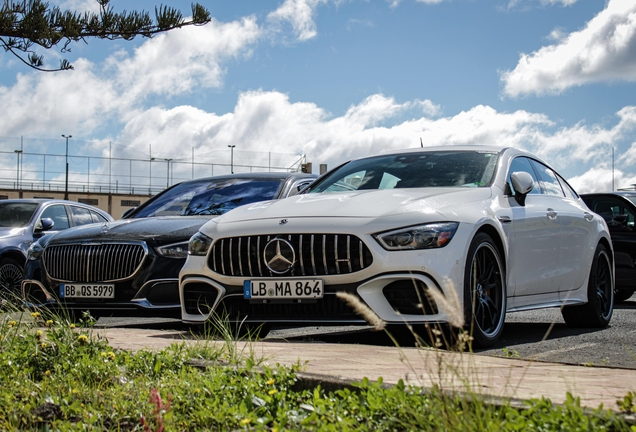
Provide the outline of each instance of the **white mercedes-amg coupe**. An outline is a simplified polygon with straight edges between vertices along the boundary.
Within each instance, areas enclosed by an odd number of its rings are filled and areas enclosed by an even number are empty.
[[[567,325],[581,327],[603,327],[609,324],[613,310],[614,289],[612,244],[605,221],[591,211],[561,176],[540,158],[520,149],[477,146],[420,148],[355,159],[328,172],[297,196],[240,207],[208,222],[190,239],[188,260],[180,273],[181,318],[185,323],[204,324],[214,313],[244,324],[337,324],[363,322],[364,318],[335,294],[342,291],[354,295],[388,324],[450,323],[449,302],[455,301],[476,346],[491,346],[502,335],[506,312],[560,306]],[[443,294],[441,301],[430,294],[434,289]]]

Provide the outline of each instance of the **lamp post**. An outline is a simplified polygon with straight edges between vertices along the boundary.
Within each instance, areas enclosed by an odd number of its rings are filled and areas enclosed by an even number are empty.
[[[16,178],[16,185],[17,189],[20,189],[20,156],[23,152],[23,150],[14,150],[14,151],[17,155],[17,159]]]
[[[68,182],[69,174],[68,153],[68,140],[73,137],[71,136],[73,135],[66,135],[62,134],[62,135],[66,140],[66,150],[65,154],[66,164],[65,187],[65,192],[64,199],[68,201]]]
[[[233,174],[234,173],[233,168],[233,152],[235,145],[228,145],[228,146],[231,150],[231,174]]]

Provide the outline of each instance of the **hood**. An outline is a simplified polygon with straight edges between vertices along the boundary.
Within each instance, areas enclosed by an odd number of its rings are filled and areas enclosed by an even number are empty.
[[[24,234],[26,229],[25,227],[21,227],[17,228],[13,227],[0,227],[0,239],[2,239],[12,237],[20,236]]]
[[[419,188],[415,189],[397,189],[377,190],[337,193],[304,194],[281,200],[257,203],[241,207],[227,213],[217,220],[221,223],[276,218],[329,217],[376,218],[394,216],[412,212],[445,214],[443,209],[476,201],[487,199],[492,195],[490,188]]]
[[[187,241],[206,222],[213,217],[185,216],[167,216],[161,217],[117,220],[113,222],[90,224],[61,231],[50,238],[49,244],[85,242],[144,241],[155,244],[166,244]]]

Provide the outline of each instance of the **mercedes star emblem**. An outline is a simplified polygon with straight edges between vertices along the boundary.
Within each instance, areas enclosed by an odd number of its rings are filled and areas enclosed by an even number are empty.
[[[286,240],[279,238],[274,238],[265,245],[264,252],[264,260],[268,269],[274,273],[279,274],[283,274],[292,269],[295,263],[295,252],[291,243]]]

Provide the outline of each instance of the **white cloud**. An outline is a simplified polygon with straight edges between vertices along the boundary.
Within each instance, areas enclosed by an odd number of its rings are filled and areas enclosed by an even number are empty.
[[[527,94],[559,93],[571,87],[596,82],[622,80],[631,82],[636,81],[636,3],[632,0],[610,0],[605,9],[590,21],[582,30],[571,33],[558,44],[546,46],[531,54],[523,54],[514,70],[503,72],[501,78],[506,96],[516,97]]]
[[[143,97],[151,93],[167,95],[173,95],[191,92],[196,87],[220,87],[225,72],[222,63],[230,59],[250,55],[250,48],[258,39],[261,33],[254,17],[228,23],[220,23],[214,20],[205,26],[186,27],[161,34],[145,42],[135,50],[134,56],[129,58],[123,53],[112,57],[109,61],[112,68],[117,70],[119,85],[126,90],[127,97],[132,98]]]
[[[332,167],[348,159],[394,149],[418,147],[421,139],[425,146],[440,145],[485,144],[504,145],[527,149],[546,159],[560,170],[570,167],[579,171],[587,164],[598,169],[606,169],[609,162],[607,153],[612,143],[627,139],[636,127],[636,107],[626,107],[617,113],[618,122],[610,129],[596,125],[586,126],[581,124],[558,128],[547,116],[521,110],[509,113],[501,112],[487,106],[478,106],[451,116],[436,118],[426,115],[387,126],[381,125],[402,114],[405,109],[421,105],[420,101],[398,103],[393,99],[380,94],[373,95],[352,106],[342,116],[334,116],[312,103],[302,102],[291,103],[285,94],[273,91],[252,91],[241,94],[233,112],[220,115],[208,113],[189,107],[179,107],[171,109],[154,108],[140,113],[130,121],[118,141],[127,143],[130,148],[146,148],[149,142],[153,143],[153,153],[167,152],[177,159],[190,160],[192,145],[197,155],[210,155],[209,163],[219,163],[216,155],[227,153],[227,145],[236,145],[235,152],[260,152],[269,150],[289,154],[305,154],[315,165],[326,163]],[[632,171],[630,158],[616,161],[624,171]],[[588,178],[581,175],[581,184]],[[632,174],[623,174],[626,180]],[[590,176],[601,171],[591,171]],[[203,163],[205,158],[197,156]]]
[[[442,2],[446,0],[416,0],[417,2],[429,4],[437,4]]]
[[[315,10],[319,5],[327,3],[327,0],[285,0],[285,2],[276,10],[268,14],[268,20],[273,24],[274,28],[286,22],[290,23],[295,33],[298,40],[303,41],[313,38],[317,35],[316,25],[314,21]]]
[[[544,5],[555,5],[570,6],[576,3],[579,0],[541,0],[541,4]]]

